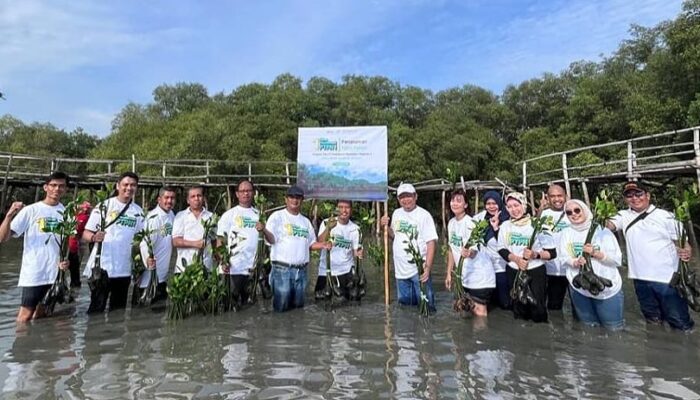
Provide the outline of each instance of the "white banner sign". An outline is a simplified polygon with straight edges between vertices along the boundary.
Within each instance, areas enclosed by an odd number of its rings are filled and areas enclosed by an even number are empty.
[[[364,201],[382,201],[387,199],[388,168],[387,143],[387,126],[370,126],[366,127],[300,128],[298,136],[297,183],[305,192],[305,197],[321,199],[342,199]]]

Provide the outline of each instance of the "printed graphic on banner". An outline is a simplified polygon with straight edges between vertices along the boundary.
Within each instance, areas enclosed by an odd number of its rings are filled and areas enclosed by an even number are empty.
[[[372,126],[367,127],[303,128],[299,128],[298,145],[298,158],[297,183],[305,192],[306,197],[321,199],[344,199],[364,201],[381,201],[387,199],[388,168],[387,163],[387,126]]]

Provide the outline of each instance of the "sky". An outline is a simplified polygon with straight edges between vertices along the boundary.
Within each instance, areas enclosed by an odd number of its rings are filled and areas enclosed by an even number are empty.
[[[508,84],[516,84],[549,72],[558,73],[577,60],[599,61],[614,52],[622,40],[628,38],[631,24],[650,27],[676,17],[681,10],[682,0],[460,0],[316,0],[200,1],[194,0],[108,1],[56,0],[0,0],[0,90],[7,100],[0,100],[0,115],[9,114],[26,122],[48,122],[69,132],[78,127],[101,137],[111,133],[111,120],[128,102],[149,103],[157,85],[196,81],[206,86],[210,94],[229,93],[240,85],[254,82],[271,83],[277,75],[288,72],[305,80],[318,75],[337,81],[345,74],[382,75],[405,85],[413,85],[436,91],[468,84],[484,87],[499,95]]]

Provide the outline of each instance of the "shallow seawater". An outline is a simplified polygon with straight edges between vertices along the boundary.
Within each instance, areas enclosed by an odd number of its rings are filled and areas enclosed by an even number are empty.
[[[282,314],[272,313],[267,303],[217,316],[197,316],[175,323],[167,321],[163,304],[152,309],[136,308],[88,318],[89,291],[85,284],[76,303],[57,307],[57,316],[18,327],[14,321],[21,297],[17,284],[21,245],[16,241],[0,246],[0,367],[1,397],[7,399],[246,399],[313,399],[456,398],[460,399],[621,398],[700,399],[700,333],[683,334],[656,326],[648,326],[642,321],[630,282],[625,285],[627,328],[617,334],[583,327],[572,320],[569,305],[561,312],[551,314],[549,324],[534,324],[514,320],[509,312],[494,310],[486,320],[461,317],[451,310],[451,295],[443,289],[444,268],[437,267],[433,285],[437,290],[438,313],[426,320],[419,317],[416,309],[383,305],[382,273],[366,267],[371,280],[370,293],[360,306],[347,306],[330,311],[312,300],[310,282],[306,308]]]

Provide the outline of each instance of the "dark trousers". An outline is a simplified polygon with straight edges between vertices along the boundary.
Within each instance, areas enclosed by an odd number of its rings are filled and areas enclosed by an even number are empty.
[[[340,292],[345,299],[350,300],[350,294],[349,285],[352,280],[353,276],[351,272],[336,276],[332,276],[334,286],[335,285],[339,285]],[[327,283],[327,276],[318,276],[317,279],[314,291],[318,300],[319,296],[319,292],[323,293],[326,287]]]
[[[547,283],[546,268],[543,266],[526,271],[532,279],[529,284],[533,296],[537,301],[536,305],[525,304],[515,301],[512,302],[513,314],[516,319],[532,320],[534,322],[547,322],[548,318],[546,303],[547,289],[546,290]],[[508,267],[507,270],[509,285],[513,287],[517,273],[516,269]]]
[[[547,308],[550,310],[562,310],[564,299],[569,287],[568,279],[564,276],[547,275]]]
[[[666,283],[657,282],[634,279],[633,281],[640,308],[646,320],[653,323],[659,323],[666,320],[672,328],[685,331],[691,330],[694,326],[694,321],[690,318],[687,301],[680,296],[677,290]]]
[[[81,263],[80,257],[78,253],[69,252],[68,259],[69,263],[70,281],[70,287],[81,287],[80,276],[80,261]]]
[[[249,296],[248,289],[248,284],[250,277],[247,275],[237,274],[235,275],[229,275],[230,283],[229,289],[231,293],[232,299],[237,305],[241,306],[246,304],[248,300]]]
[[[496,278],[496,289],[492,291],[491,301],[491,305],[495,305],[502,309],[506,310],[511,308],[510,287],[507,272],[503,271],[495,274]]]
[[[131,277],[119,277],[117,278],[109,278],[109,282],[106,291],[106,295],[109,299],[109,311],[126,308],[128,296],[128,291],[131,281]],[[106,309],[107,301],[96,302],[92,300],[88,309],[88,313],[102,312]]]

